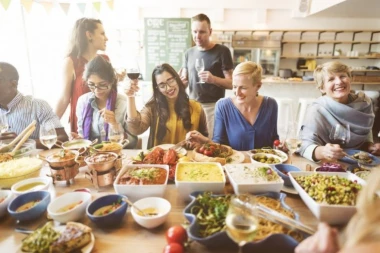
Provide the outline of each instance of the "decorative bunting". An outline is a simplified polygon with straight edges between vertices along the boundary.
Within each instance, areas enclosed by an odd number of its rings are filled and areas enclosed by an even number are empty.
[[[98,13],[100,12],[101,4],[101,2],[93,2],[93,6]]]
[[[106,1],[108,6],[110,9],[111,10],[115,9],[114,8],[114,0],[110,0]]]
[[[51,2],[39,2],[44,8],[46,10],[47,14],[50,14],[51,10],[53,6],[53,3]]]
[[[0,0],[1,5],[3,6],[5,10],[7,10],[10,4],[11,0]]]
[[[79,9],[82,13],[83,14],[84,14],[86,7],[86,3],[78,3],[77,5]]]
[[[60,5],[62,10],[63,10],[66,15],[67,15],[70,7],[70,3],[59,3],[59,5]]]
[[[21,3],[27,13],[31,13],[30,12],[32,8],[33,0],[21,0]]]

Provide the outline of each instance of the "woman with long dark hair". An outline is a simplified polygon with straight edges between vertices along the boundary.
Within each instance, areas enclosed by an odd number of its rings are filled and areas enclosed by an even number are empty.
[[[150,127],[150,133],[148,141],[148,148],[158,145],[168,143],[177,143],[185,139],[186,133],[192,130],[197,130],[206,136],[208,136],[205,114],[200,104],[194,100],[190,100],[186,92],[183,84],[177,72],[168,64],[165,63],[156,67],[152,73],[152,79],[153,97],[147,103],[143,109],[139,112],[136,110],[135,99],[133,95],[138,89],[138,80],[131,80],[131,87],[125,91],[128,98],[128,102],[127,115],[128,113],[127,125],[130,132],[136,135],[143,133]]]

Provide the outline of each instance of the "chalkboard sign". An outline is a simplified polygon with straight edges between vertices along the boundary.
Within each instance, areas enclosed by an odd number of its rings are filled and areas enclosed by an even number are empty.
[[[192,40],[191,35],[191,20],[188,18],[145,18],[144,22],[145,28],[145,64],[146,64],[144,80],[150,80],[153,69],[159,64],[168,63],[177,71],[181,68],[184,54],[189,47],[190,49]]]

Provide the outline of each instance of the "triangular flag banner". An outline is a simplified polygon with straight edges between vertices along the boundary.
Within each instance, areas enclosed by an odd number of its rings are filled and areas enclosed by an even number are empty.
[[[101,2],[93,2],[93,6],[97,12],[100,12]]]
[[[21,0],[21,3],[22,5],[25,9],[27,13],[30,13],[32,7],[33,1],[31,0]]]
[[[49,14],[50,14],[52,7],[53,7],[53,3],[51,2],[40,2],[40,3],[45,9],[48,15]]]
[[[77,5],[79,9],[82,13],[83,14],[84,14],[86,7],[86,3],[78,3]]]
[[[7,10],[10,4],[11,0],[0,0],[0,2],[4,8],[6,10]]]
[[[70,7],[70,4],[68,3],[59,3],[59,4],[66,15],[68,14],[68,11]]]
[[[113,10],[114,8],[114,1],[112,0],[108,0],[107,3],[110,9]]]

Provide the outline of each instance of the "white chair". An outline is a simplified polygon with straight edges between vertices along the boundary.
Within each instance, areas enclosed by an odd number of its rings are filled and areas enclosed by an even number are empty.
[[[293,103],[293,99],[289,98],[274,98],[276,101],[278,105],[278,109],[277,130],[281,140],[282,139],[285,138],[286,132],[287,134],[289,124],[293,122],[294,122]]]
[[[298,102],[297,115],[296,120],[297,118],[297,135],[298,135],[304,120],[307,109],[316,99],[314,98],[299,98]]]

